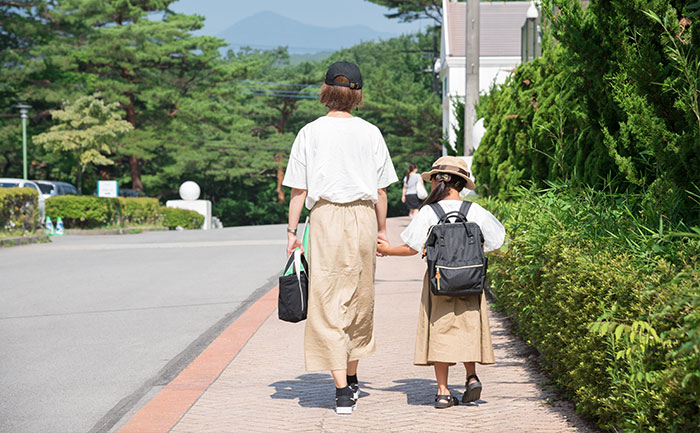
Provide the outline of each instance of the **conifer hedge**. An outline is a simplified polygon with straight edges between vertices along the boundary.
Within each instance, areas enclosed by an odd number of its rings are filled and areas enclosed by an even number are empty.
[[[504,197],[519,186],[533,183],[541,187],[548,181],[558,181],[643,194],[646,202],[655,206],[665,218],[691,225],[700,224],[700,51],[699,17],[688,18],[692,11],[686,8],[687,2],[673,0],[590,2],[585,11],[576,0],[549,0],[543,2],[545,35],[542,57],[519,66],[505,84],[495,88],[478,109],[485,118],[486,133],[474,156],[474,170],[483,193]]]

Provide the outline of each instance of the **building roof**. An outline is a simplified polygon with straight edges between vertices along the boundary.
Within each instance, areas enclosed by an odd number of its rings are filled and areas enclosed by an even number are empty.
[[[480,2],[480,57],[488,56],[497,57],[509,57],[514,56],[521,57],[521,28],[526,19],[527,10],[530,5],[530,1],[511,1],[507,2]],[[444,21],[447,25],[447,56],[465,57],[466,2],[455,2],[447,1],[444,10]]]

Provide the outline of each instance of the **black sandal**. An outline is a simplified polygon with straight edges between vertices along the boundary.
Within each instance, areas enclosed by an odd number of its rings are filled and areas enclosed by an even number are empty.
[[[437,395],[436,393],[434,407],[437,409],[442,409],[451,407],[459,404],[458,399],[451,395]]]
[[[482,385],[477,376],[474,374],[467,377],[465,384],[466,389],[463,395],[462,400],[463,403],[468,403],[476,401],[480,399],[482,389]],[[477,380],[470,384],[469,382],[473,378]]]

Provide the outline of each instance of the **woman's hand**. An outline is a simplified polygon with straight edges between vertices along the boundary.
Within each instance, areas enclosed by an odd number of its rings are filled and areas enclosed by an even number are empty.
[[[377,255],[378,257],[382,257],[386,255],[387,250],[390,246],[390,245],[387,241],[382,239],[378,239],[377,242]]]
[[[404,196],[403,194],[401,200],[403,204],[404,202],[405,204],[406,200],[405,194]]]
[[[286,253],[287,253],[287,257],[291,256],[291,255],[296,248],[300,248],[302,254],[305,253],[303,246],[300,240],[299,240],[295,234],[289,233],[288,234],[288,243]]]

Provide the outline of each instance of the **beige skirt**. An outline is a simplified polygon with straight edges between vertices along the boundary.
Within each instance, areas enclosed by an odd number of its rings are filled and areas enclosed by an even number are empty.
[[[313,208],[310,215],[309,261],[310,271],[308,313],[306,323],[304,344],[306,371],[338,370],[347,369],[347,363],[371,355],[375,349],[373,326],[374,304],[374,280],[376,260],[377,222],[373,203],[369,201],[358,201],[346,204],[336,204],[321,199]]]
[[[414,365],[431,365],[436,362],[456,363],[467,362],[477,362],[483,364],[491,364],[495,363],[491,337],[487,305],[485,295],[481,295],[481,309],[478,296],[470,296],[461,298],[433,295],[429,287],[428,275],[426,270],[423,285],[416,338]]]

